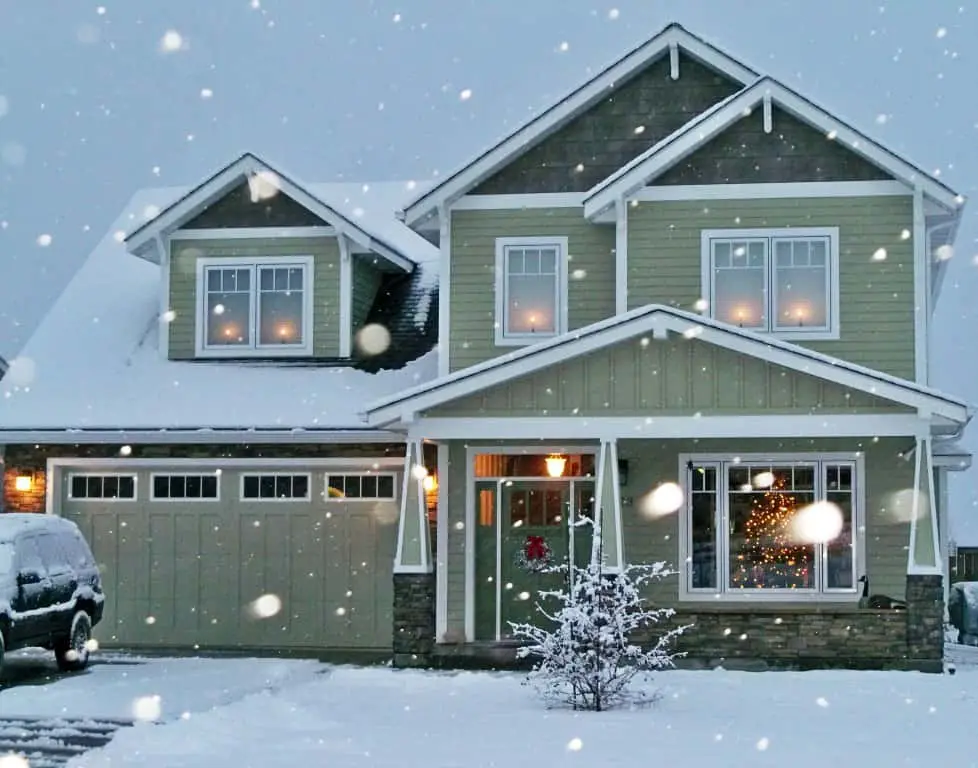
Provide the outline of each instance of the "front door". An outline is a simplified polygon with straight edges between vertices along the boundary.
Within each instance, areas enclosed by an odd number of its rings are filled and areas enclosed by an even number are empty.
[[[547,566],[566,565],[569,553],[569,522],[570,508],[569,485],[566,481],[516,480],[503,483],[500,490],[501,560],[501,580],[497,587],[501,617],[500,637],[504,639],[514,636],[510,622],[529,622],[540,625],[544,620],[537,607],[540,590],[559,589],[565,585],[566,573],[548,571]],[[546,601],[543,607],[553,610],[553,601]]]

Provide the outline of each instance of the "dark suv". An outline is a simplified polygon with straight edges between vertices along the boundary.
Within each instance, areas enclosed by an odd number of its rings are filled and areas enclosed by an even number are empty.
[[[92,629],[102,618],[104,599],[99,572],[89,547],[77,526],[68,520],[50,515],[7,513],[0,515],[0,667],[5,652],[28,647],[41,647],[54,650],[59,669],[66,671],[81,670],[88,664]]]

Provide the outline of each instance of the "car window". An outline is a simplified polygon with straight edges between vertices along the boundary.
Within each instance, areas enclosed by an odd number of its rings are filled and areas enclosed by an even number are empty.
[[[12,572],[14,565],[14,549],[12,545],[5,542],[0,542],[0,577],[6,576]]]
[[[20,572],[36,572],[42,575],[46,575],[46,569],[36,543],[36,537],[32,536],[28,536],[20,539],[17,544],[18,565]]]
[[[41,533],[37,538],[37,542],[41,557],[50,574],[57,574],[69,570],[68,558],[57,536],[51,533]]]
[[[60,536],[61,545],[67,555],[68,561],[74,568],[88,568],[93,565],[93,561],[86,544],[79,534],[67,533]]]

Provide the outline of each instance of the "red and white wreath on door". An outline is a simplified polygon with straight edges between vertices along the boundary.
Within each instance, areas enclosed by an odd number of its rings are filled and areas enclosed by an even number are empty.
[[[552,552],[550,547],[543,536],[535,535],[526,536],[523,546],[517,553],[517,565],[527,572],[538,573],[550,567],[552,560]]]

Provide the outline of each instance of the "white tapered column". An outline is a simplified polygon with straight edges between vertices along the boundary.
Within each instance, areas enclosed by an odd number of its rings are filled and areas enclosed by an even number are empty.
[[[934,474],[932,450],[932,442],[930,438],[917,438],[915,454],[914,491],[912,498],[910,537],[907,573],[913,575],[942,575],[944,570],[941,555],[936,497],[934,485]]]
[[[425,499],[422,442],[417,440],[407,442],[403,476],[397,544],[394,568],[394,573],[430,573],[432,569]]]
[[[598,458],[594,537],[591,560],[600,562],[606,571],[619,572],[623,565],[623,548],[621,502],[617,444],[617,440],[601,440]]]

